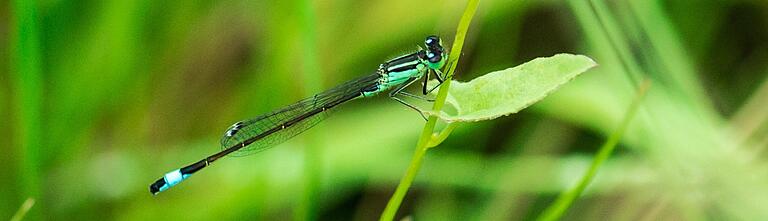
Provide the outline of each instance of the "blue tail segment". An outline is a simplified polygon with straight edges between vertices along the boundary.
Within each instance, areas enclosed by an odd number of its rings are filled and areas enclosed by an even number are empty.
[[[150,186],[150,192],[154,195],[160,192],[168,189],[176,185],[190,176],[192,174],[182,174],[181,170],[177,169],[164,175],[164,176],[155,182]]]
[[[184,180],[191,176],[192,174],[205,167],[209,164],[207,158],[198,162],[188,166],[167,173],[161,178],[156,181],[150,185],[150,192],[155,195],[172,187],[180,183]]]

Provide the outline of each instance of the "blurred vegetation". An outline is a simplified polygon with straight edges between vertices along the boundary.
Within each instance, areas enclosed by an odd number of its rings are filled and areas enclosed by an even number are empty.
[[[147,186],[164,172],[217,151],[219,137],[230,123],[272,110],[344,81],[373,71],[381,61],[415,49],[427,34],[438,34],[450,40],[466,2],[461,1],[349,0],[313,1],[49,1],[0,1],[0,132],[5,153],[0,156],[0,219],[11,218],[30,196],[35,201],[25,220],[261,219],[268,220],[316,218],[326,220],[370,220],[378,217],[407,166],[423,120],[416,113],[384,97],[348,103],[327,120],[301,136],[268,151],[247,157],[228,158],[158,197],[148,194]],[[422,220],[516,220],[536,218],[563,191],[573,186],[585,171],[598,148],[619,125],[642,79],[651,79],[653,87],[612,157],[606,161],[592,183],[564,216],[568,220],[763,220],[768,218],[768,56],[768,2],[759,0],[677,1],[641,0],[604,1],[600,0],[530,1],[482,0],[468,36],[455,78],[465,81],[539,57],[564,52],[589,55],[600,64],[538,104],[515,115],[488,122],[462,125],[440,146],[430,151],[397,216]]]

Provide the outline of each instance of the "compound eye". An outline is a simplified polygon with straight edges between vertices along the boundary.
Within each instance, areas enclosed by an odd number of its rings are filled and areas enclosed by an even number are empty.
[[[428,53],[427,56],[428,61],[432,63],[439,63],[442,58],[440,54],[432,53]]]
[[[425,39],[425,45],[431,48],[432,47],[434,47],[438,46],[440,41],[438,37],[434,36],[430,36]]]

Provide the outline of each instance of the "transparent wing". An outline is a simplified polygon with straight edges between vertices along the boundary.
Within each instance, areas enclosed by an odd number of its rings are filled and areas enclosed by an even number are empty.
[[[235,156],[243,156],[262,151],[281,143],[309,129],[327,117],[329,110],[339,104],[360,96],[360,92],[365,88],[375,85],[379,77],[377,73],[350,81],[326,91],[283,108],[257,117],[252,119],[238,122],[228,128],[221,140],[222,149],[235,148],[242,148],[228,155]],[[251,143],[247,142],[250,139],[258,139]]]

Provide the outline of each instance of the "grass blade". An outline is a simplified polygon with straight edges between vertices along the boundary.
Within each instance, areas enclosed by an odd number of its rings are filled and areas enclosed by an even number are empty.
[[[34,205],[35,204],[35,200],[32,198],[28,198],[28,199],[24,201],[24,202],[19,209],[10,220],[13,221],[21,221],[28,212]]]
[[[537,220],[542,221],[547,221],[558,220],[565,212],[576,198],[578,198],[597,173],[598,170],[605,160],[610,156],[623,135],[640,106],[641,103],[650,85],[650,80],[645,80],[641,85],[637,94],[624,117],[618,129],[611,134],[606,142],[601,147],[586,174],[582,177],[577,186],[570,190],[561,194],[551,206],[547,208]]]
[[[20,177],[19,186],[25,196],[38,197],[40,193],[39,167],[41,127],[43,87],[42,79],[40,35],[37,5],[35,1],[13,0],[15,27],[13,44],[12,73],[13,73],[16,108],[18,114],[16,119],[14,119],[16,132],[14,136],[20,153],[19,170]]]

